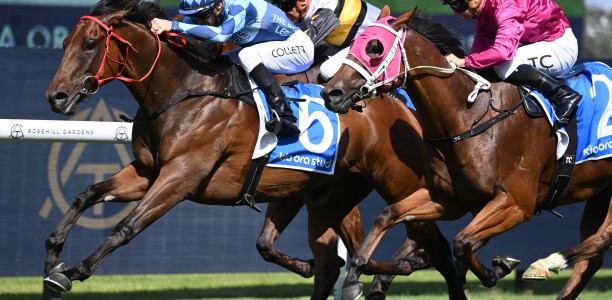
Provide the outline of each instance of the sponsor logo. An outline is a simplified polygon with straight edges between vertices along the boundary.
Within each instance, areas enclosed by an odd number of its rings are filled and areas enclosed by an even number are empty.
[[[20,139],[24,137],[23,128],[23,126],[19,124],[15,124],[11,127],[11,131],[9,137],[15,139]]]

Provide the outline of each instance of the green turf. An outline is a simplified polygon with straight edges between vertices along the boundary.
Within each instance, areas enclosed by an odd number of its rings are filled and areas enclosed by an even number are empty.
[[[163,300],[186,299],[309,299],[313,280],[301,278],[293,273],[274,273],[206,274],[133,275],[95,275],[84,282],[75,282],[72,291],[63,295],[63,300]],[[516,292],[514,281],[514,273],[499,282],[497,287],[489,289],[482,287],[470,272],[468,279],[471,300],[486,299],[523,300],[528,299],[554,299],[566,281],[571,271],[563,270],[560,275],[556,275],[549,281],[530,283],[528,292]],[[429,299],[448,299],[445,286],[438,272],[431,270],[423,270],[415,273],[408,277],[402,276],[397,277],[391,289],[388,299]],[[20,300],[41,299],[42,291],[42,282],[40,277],[0,277],[0,300]],[[580,299],[612,299],[612,268],[599,271],[581,295]],[[372,278],[364,275],[362,282],[367,283]]]
[[[416,7],[432,14],[451,14],[451,10],[447,7],[440,4],[441,0],[369,0],[369,2],[379,7],[383,7],[386,3],[390,6],[392,14],[408,11]],[[556,0],[568,16],[577,17],[582,16],[583,12],[583,1],[573,0]],[[159,0],[159,3],[164,7],[170,7],[168,8],[178,7],[178,0]],[[605,2],[610,0],[601,0]]]

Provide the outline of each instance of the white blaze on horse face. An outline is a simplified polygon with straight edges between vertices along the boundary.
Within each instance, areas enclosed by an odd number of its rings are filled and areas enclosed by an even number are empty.
[[[113,195],[109,195],[104,197],[104,201],[107,202],[114,200],[117,197]]]

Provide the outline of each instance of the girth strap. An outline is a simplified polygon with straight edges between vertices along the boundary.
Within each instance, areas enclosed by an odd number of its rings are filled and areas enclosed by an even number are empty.
[[[253,209],[258,212],[262,210],[255,206],[256,202],[252,196],[255,191],[262,173],[265,166],[269,162],[270,153],[253,160],[252,161],[247,174],[244,186],[240,194],[241,198],[233,206],[239,206],[244,205],[248,207]]]
[[[536,215],[540,214],[542,210],[546,210],[559,217],[562,218],[562,215],[552,210],[554,208],[558,206],[558,201],[567,193],[569,185],[575,164],[577,141],[577,121],[575,117],[570,119],[570,122],[566,125],[566,130],[569,136],[569,140],[568,147],[563,155],[556,163],[553,177],[553,181],[548,191],[544,200],[544,203],[540,209],[536,210]]]

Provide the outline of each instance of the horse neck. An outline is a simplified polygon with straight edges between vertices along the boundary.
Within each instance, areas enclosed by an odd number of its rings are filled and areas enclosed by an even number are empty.
[[[468,110],[467,100],[469,93],[474,89],[474,82],[462,73],[457,71],[449,75],[430,69],[417,69],[410,72],[405,88],[419,113],[424,131],[429,135],[436,136],[447,136],[455,133],[459,128],[469,128],[474,118],[468,115],[474,113],[473,109]],[[407,34],[405,46],[405,50],[410,68],[425,66],[431,66],[441,68],[450,68],[445,58],[433,44],[410,29]]]
[[[129,28],[125,31],[127,39],[128,31],[132,33],[130,42],[134,45],[140,45],[137,47],[138,53],[134,52],[129,55],[127,64],[130,66],[124,76],[129,78],[138,79],[146,75],[149,71],[155,62],[155,66],[150,75],[144,80],[140,82],[130,83],[126,83],[127,88],[132,94],[138,103],[143,112],[149,114],[158,111],[164,107],[178,95],[182,94],[193,88],[196,83],[200,84],[215,75],[201,76],[192,63],[179,55],[180,50],[173,50],[167,43],[161,42],[161,50],[157,63],[155,60],[158,53],[158,42],[154,36],[147,32],[138,34],[141,30],[133,28]]]

